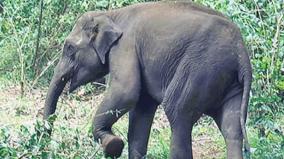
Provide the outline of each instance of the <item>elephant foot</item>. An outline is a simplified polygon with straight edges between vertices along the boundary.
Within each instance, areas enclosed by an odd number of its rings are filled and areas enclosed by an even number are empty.
[[[124,148],[124,144],[122,139],[116,136],[112,135],[108,135],[106,136],[105,136],[102,142],[102,146],[104,150],[105,156],[106,157],[117,158],[121,156],[123,148]]]

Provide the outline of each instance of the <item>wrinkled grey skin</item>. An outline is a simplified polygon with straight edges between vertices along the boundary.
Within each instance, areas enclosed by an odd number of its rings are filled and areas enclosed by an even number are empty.
[[[161,104],[165,111],[172,130],[170,155],[171,159],[192,159],[191,131],[194,124],[203,113],[213,117],[224,137],[227,148],[227,158],[232,159],[242,159],[243,137],[245,141],[245,151],[249,148],[246,137],[245,122],[251,82],[251,68],[248,55],[239,30],[236,26],[221,14],[210,9],[190,3],[178,2],[155,2],[135,5],[116,10],[105,12],[88,12],[81,16],[65,42],[62,57],[55,69],[53,78],[50,85],[45,105],[44,119],[55,112],[57,101],[67,81],[71,81],[70,93],[78,87],[96,79],[100,78],[110,73],[109,89],[106,90],[105,96],[96,113],[93,122],[93,133],[95,140],[100,140],[107,156],[114,158],[120,156],[124,145],[121,139],[113,134],[111,130],[112,125],[125,113],[129,111],[129,128],[128,132],[129,152],[129,159],[140,158],[146,155],[148,139],[153,118],[158,105]],[[108,113],[113,111],[117,113]]]

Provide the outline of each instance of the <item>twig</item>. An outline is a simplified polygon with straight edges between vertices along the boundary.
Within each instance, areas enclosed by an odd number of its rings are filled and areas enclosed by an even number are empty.
[[[100,147],[98,147],[93,154],[89,159],[95,159],[96,154],[97,154],[100,149]]]
[[[44,74],[48,69],[48,68],[54,64],[57,59],[58,61],[59,56],[55,57],[55,59],[49,63],[48,64],[40,74],[36,77],[31,86],[32,89],[35,85],[35,83],[36,85],[40,77],[44,75]]]
[[[270,68],[270,74],[274,73],[273,72],[274,66],[274,62],[276,55],[276,51],[277,53],[279,43],[278,38],[279,40],[280,31],[281,21],[283,17],[283,15],[282,13],[278,19],[277,17],[277,21],[276,30],[273,40],[272,49],[272,54]]]
[[[24,68],[25,66],[24,62],[24,57],[22,48],[26,39],[26,38],[28,34],[29,33],[26,33],[24,38],[23,39],[21,44],[19,40],[18,41],[19,37],[19,36],[16,30],[16,28],[13,22],[14,21],[9,21],[9,23],[12,27],[13,33],[15,36],[15,38],[13,38],[15,41],[18,47],[17,46],[17,51],[19,54],[19,58],[21,66],[20,81],[21,92],[21,96],[22,98],[24,94],[25,78],[25,72]]]
[[[26,152],[28,153],[24,153],[18,158],[21,159],[25,157],[30,154],[33,154],[30,152]]]
[[[92,83],[100,86],[107,87],[107,86],[108,85],[104,84],[97,82],[92,82]]]
[[[114,110],[109,110],[103,113],[97,114],[94,118],[100,117],[106,115],[110,115],[108,114],[115,115],[117,117],[119,117],[119,113],[120,114],[126,109],[119,109],[121,110],[116,109]]]
[[[41,33],[41,26],[42,20],[43,4],[43,0],[41,0],[40,8],[39,23],[38,28],[38,32],[36,46],[35,55],[33,60],[33,64],[32,65],[35,70],[34,70],[36,73],[37,68],[36,68],[38,63],[37,60],[37,58],[39,50],[40,37]]]
[[[14,71],[14,68],[0,68],[0,72],[10,72]]]
[[[112,0],[108,0],[108,10],[111,10],[112,8],[111,3],[112,5]]]

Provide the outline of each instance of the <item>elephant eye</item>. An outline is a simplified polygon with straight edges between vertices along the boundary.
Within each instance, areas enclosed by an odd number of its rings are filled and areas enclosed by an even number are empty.
[[[73,45],[69,45],[68,47],[68,51],[71,52],[75,52],[76,50],[76,49]]]
[[[98,24],[94,24],[96,25],[87,25],[83,27],[85,28],[83,28],[85,31],[86,35],[92,39],[97,35],[99,30],[98,29]]]
[[[92,29],[92,33],[95,34],[97,34],[99,30],[98,29],[98,24],[96,24]]]
[[[65,54],[69,57],[71,56],[77,52],[77,48],[73,45],[69,43],[67,43],[64,47]]]

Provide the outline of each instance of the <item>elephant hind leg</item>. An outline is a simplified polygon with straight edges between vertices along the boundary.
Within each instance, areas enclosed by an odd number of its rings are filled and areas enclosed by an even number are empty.
[[[191,159],[193,158],[192,149],[192,129],[195,122],[200,118],[201,114],[195,111],[189,111],[187,108],[192,106],[195,107],[195,105],[189,105],[185,103],[179,103],[176,99],[175,102],[171,102],[164,105],[165,112],[170,123],[172,133],[171,136],[170,155],[170,159]],[[178,108],[173,110],[169,109],[165,109],[168,107],[175,107]],[[193,97],[188,99],[193,99]],[[170,111],[175,111],[173,112]]]
[[[240,118],[240,110],[242,96],[242,92],[227,100],[223,105],[221,111],[216,112],[213,116],[213,117],[221,132],[225,140],[226,145],[227,149],[227,158],[234,159],[243,159],[242,151],[243,143],[243,137],[241,129]]]
[[[192,148],[192,138],[191,133],[194,123],[199,119],[202,114],[197,109],[200,105],[201,92],[199,86],[194,84],[196,81],[189,79],[188,72],[182,70],[176,74],[166,90],[162,105],[164,109],[170,124],[172,132],[171,141],[171,146],[170,159],[193,159]]]

